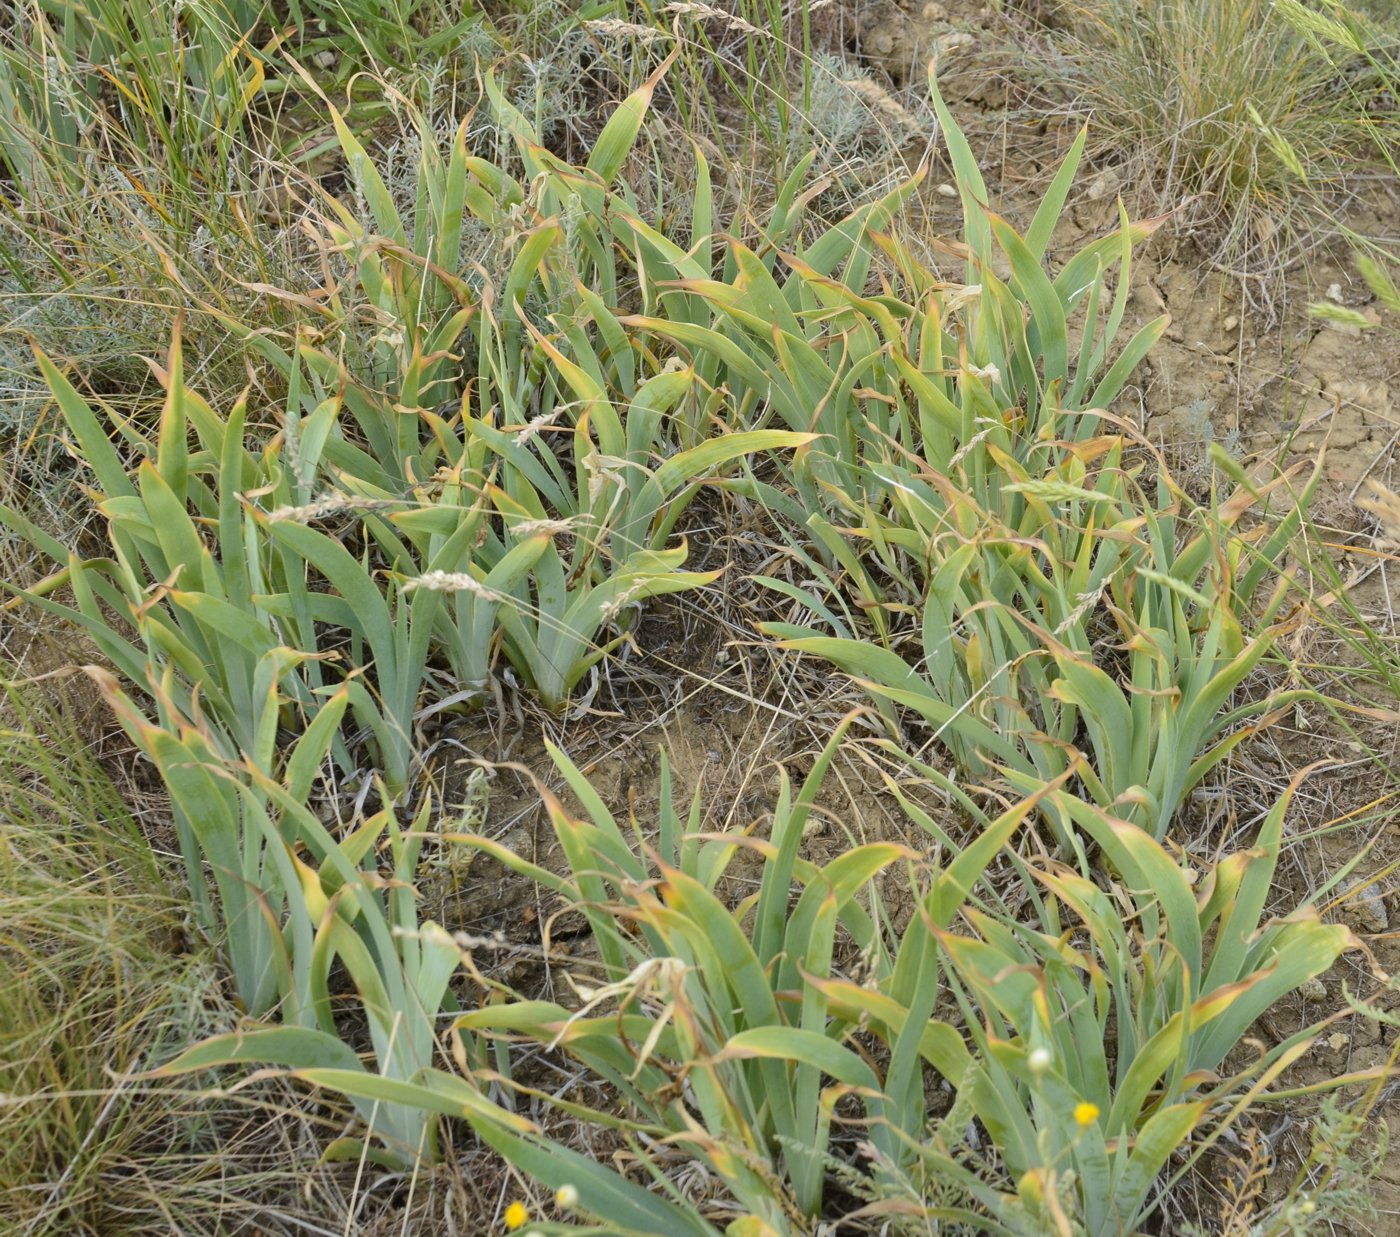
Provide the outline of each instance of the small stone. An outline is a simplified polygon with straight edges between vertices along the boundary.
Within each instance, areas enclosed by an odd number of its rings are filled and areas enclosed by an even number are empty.
[[[1235,331],[1239,325],[1239,319],[1236,315],[1230,314],[1222,321],[1222,329],[1227,333]]]
[[[953,31],[939,36],[932,41],[931,48],[932,53],[935,58],[940,58],[971,46],[975,43],[974,37],[967,32]]]
[[[1311,1003],[1319,1003],[1325,1001],[1328,996],[1328,991],[1322,980],[1318,977],[1313,977],[1303,984],[1299,990],[1304,1001]]]
[[[1389,925],[1388,912],[1381,891],[1374,885],[1368,885],[1362,880],[1350,885],[1340,906],[1344,917],[1352,926],[1364,932],[1377,934],[1387,932]]]
[[[1335,282],[1329,285],[1325,293],[1326,297],[1338,304],[1344,304],[1344,300],[1342,290],[1340,283]]]
[[[1148,280],[1143,280],[1132,289],[1132,298],[1150,312],[1158,314],[1167,312],[1167,303],[1160,291]]]
[[[323,70],[328,70],[334,67],[336,63],[336,55],[334,51],[328,49],[317,52],[313,55],[312,59],[315,66]]]
[[[1353,1021],[1351,1034],[1353,1046],[1359,1048],[1369,1047],[1380,1041],[1381,1024],[1371,1019],[1357,1019]]]
[[[957,190],[953,185],[946,183],[941,183],[936,188],[936,193],[945,198],[953,198],[957,197]]]
[[[1091,201],[1100,201],[1117,192],[1123,182],[1122,174],[1115,169],[1107,169],[1098,175],[1089,185],[1086,195]]]

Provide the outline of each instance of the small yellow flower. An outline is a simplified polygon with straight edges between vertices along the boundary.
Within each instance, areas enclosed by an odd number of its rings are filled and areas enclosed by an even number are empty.
[[[507,1229],[513,1231],[520,1229],[529,1221],[529,1210],[522,1201],[515,1201],[507,1206],[504,1215],[504,1222]]]
[[[1090,1102],[1080,1102],[1074,1109],[1074,1119],[1081,1128],[1086,1128],[1097,1120],[1100,1114],[1098,1106]]]
[[[579,1197],[577,1188],[570,1184],[565,1184],[556,1191],[555,1199],[556,1205],[560,1210],[569,1211],[578,1205]]]

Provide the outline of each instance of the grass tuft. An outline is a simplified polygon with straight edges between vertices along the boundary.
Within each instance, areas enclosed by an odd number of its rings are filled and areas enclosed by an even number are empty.
[[[1176,211],[1178,236],[1191,235],[1207,261],[1242,273],[1275,275],[1335,229],[1335,213],[1367,148],[1366,60],[1358,53],[1334,47],[1329,55],[1266,0],[1073,0],[1059,7],[1059,27],[1046,34],[1033,72],[1059,106],[1091,119],[1098,159],[1114,167],[1137,201],[1158,211]]]

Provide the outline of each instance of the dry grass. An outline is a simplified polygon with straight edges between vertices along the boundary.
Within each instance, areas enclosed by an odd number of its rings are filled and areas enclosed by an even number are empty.
[[[1336,62],[1318,52],[1264,0],[1073,0],[1058,7],[1055,28],[1038,39],[1026,72],[1044,87],[1049,107],[1089,119],[1098,156],[1143,209],[1176,212],[1177,237],[1191,240],[1207,263],[1265,278],[1261,285],[1267,293],[1281,291],[1280,273],[1324,237],[1335,234],[1335,215],[1364,156],[1364,83],[1348,75],[1365,64]]]

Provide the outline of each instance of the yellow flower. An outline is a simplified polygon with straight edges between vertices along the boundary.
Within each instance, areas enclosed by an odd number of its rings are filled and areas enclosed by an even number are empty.
[[[1080,1102],[1074,1109],[1074,1119],[1081,1128],[1085,1128],[1096,1121],[1101,1113],[1097,1105],[1089,1102]]]
[[[522,1201],[515,1201],[508,1205],[504,1214],[504,1222],[507,1229],[513,1231],[520,1229],[529,1221],[529,1210]]]
[[[571,1210],[578,1205],[579,1197],[577,1188],[570,1184],[565,1184],[556,1191],[555,1201],[558,1208],[565,1211]]]

